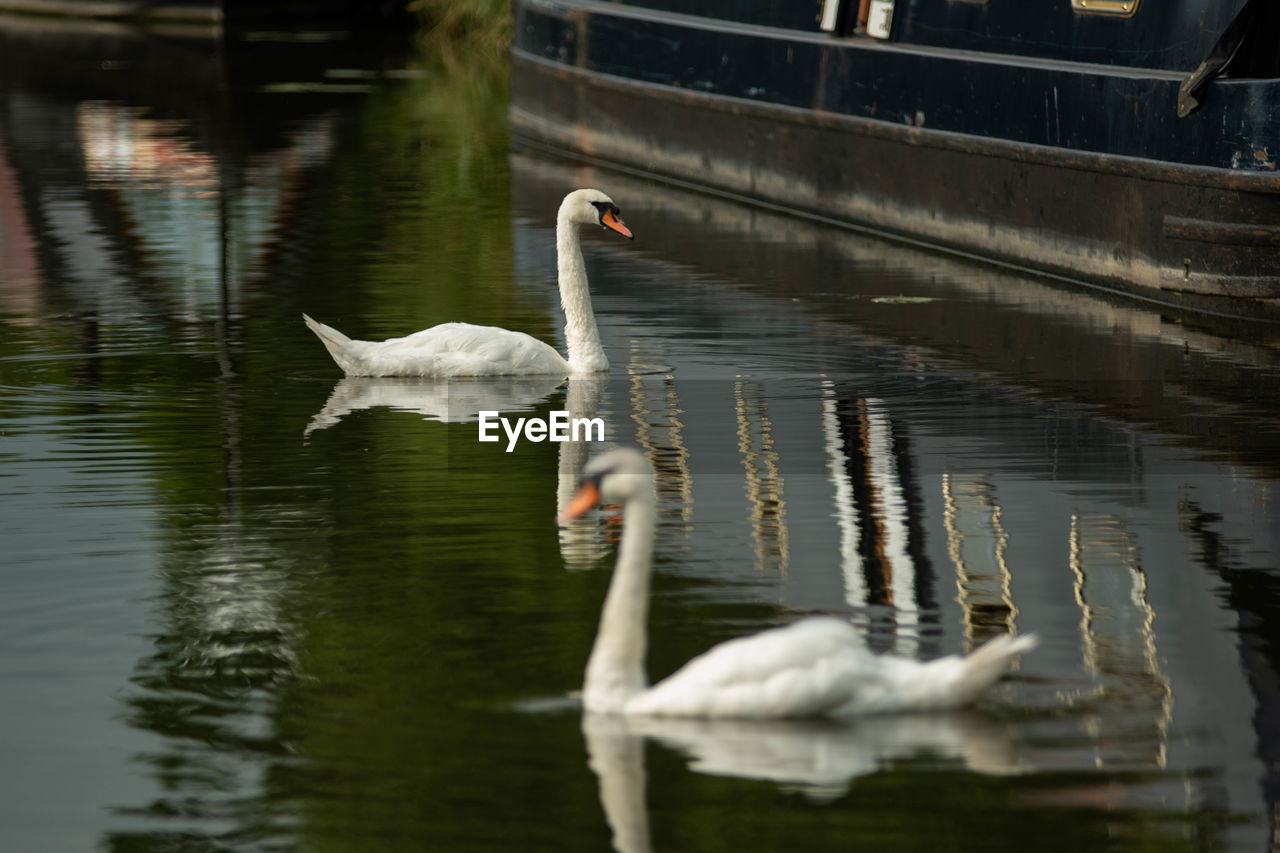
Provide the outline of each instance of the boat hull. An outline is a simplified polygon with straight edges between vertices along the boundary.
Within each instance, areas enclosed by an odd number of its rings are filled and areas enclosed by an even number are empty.
[[[632,64],[601,72],[592,58],[613,53],[600,37],[615,28],[594,24],[591,18],[612,13],[597,6],[560,6],[553,20],[545,9],[517,1],[517,39],[513,49],[511,126],[516,138],[663,179],[906,240],[1191,307],[1272,317],[1280,288],[1280,179],[1265,161],[1271,152],[1253,147],[1247,168],[1226,168],[1069,147],[932,127],[922,109],[908,121],[889,121],[846,112],[724,94],[714,81],[697,88],[652,80],[659,64],[630,53]],[[783,36],[752,32],[758,50],[786,50]],[[887,51],[883,45],[843,39],[839,50]],[[1197,151],[1185,141],[1169,155],[1192,159]]]

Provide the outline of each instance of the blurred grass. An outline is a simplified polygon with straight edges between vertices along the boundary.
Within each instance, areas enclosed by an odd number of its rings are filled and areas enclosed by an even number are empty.
[[[419,16],[422,26],[423,38],[430,47],[440,50],[473,52],[478,51],[504,55],[511,41],[511,0],[413,0],[408,8]]]
[[[380,338],[453,320],[510,326],[521,322],[512,283],[513,252],[509,209],[508,130],[507,0],[486,0],[489,17],[465,22],[457,8],[476,10],[479,0],[417,0],[432,5],[432,13],[449,6],[448,23],[440,16],[431,35],[421,35],[404,64],[418,73],[377,88],[352,112],[341,152],[328,164],[328,205],[314,210],[320,232],[303,278],[308,284],[307,303],[316,314],[346,318],[352,334]],[[554,338],[555,328],[549,317],[541,314],[517,329]]]

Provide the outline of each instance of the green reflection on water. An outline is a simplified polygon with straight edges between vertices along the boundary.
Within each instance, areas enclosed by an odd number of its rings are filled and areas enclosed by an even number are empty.
[[[118,815],[155,822],[141,831],[114,833],[107,843],[118,850],[213,845],[348,847],[360,839],[378,846],[477,843],[497,828],[491,810],[475,808],[495,780],[511,779],[517,786],[507,800],[532,818],[548,806],[531,793],[560,791],[562,777],[592,791],[575,728],[531,717],[519,728],[493,709],[552,684],[575,685],[594,619],[579,617],[587,576],[572,584],[539,584],[538,577],[559,567],[552,523],[554,451],[548,447],[504,459],[473,441],[474,426],[437,424],[386,411],[364,413],[303,443],[302,429],[340,374],[296,315],[304,309],[362,336],[402,333],[448,319],[501,323],[553,338],[551,318],[513,311],[505,116],[505,64],[484,53],[443,61],[424,53],[416,62],[421,75],[380,87],[340,121],[338,142],[310,211],[314,237],[281,256],[297,257],[262,276],[276,283],[246,295],[246,318],[231,318],[224,342],[207,326],[172,332],[199,341],[195,359],[164,353],[98,360],[94,389],[149,390],[164,398],[134,400],[131,437],[152,450],[162,567],[153,655],[139,662],[126,697],[129,723],[159,735],[156,750],[134,758],[155,777],[161,792],[152,803],[113,804]],[[563,741],[559,763],[539,758],[537,780],[512,774],[513,736],[524,742],[530,728]],[[548,673],[546,659],[566,661],[562,671]]]
[[[423,76],[376,92],[361,109],[355,127],[346,129],[346,144],[333,165],[331,197],[322,214],[313,260],[305,276],[329,279],[327,286],[306,290],[307,313],[327,318],[353,335],[374,337],[400,334],[458,318],[487,325],[505,317],[511,301],[512,254],[509,219],[505,62],[479,51],[466,57],[422,57]],[[356,272],[359,286],[332,280],[328,272],[337,268]],[[553,331],[549,324],[536,330],[544,334]]]

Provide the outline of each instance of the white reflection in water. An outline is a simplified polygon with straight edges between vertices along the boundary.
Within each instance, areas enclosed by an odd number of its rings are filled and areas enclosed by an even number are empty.
[[[304,431],[304,438],[317,430],[329,428],[353,413],[381,407],[420,415],[428,420],[452,423],[468,423],[477,421],[479,411],[526,412],[534,410],[566,381],[561,376],[523,376],[438,379],[409,377],[356,377],[346,376],[337,382],[324,406],[314,415]]]
[[[909,657],[919,653],[921,597],[918,578],[921,568],[910,552],[910,526],[907,475],[900,460],[908,452],[896,433],[894,421],[884,401],[870,396],[838,402],[834,384],[826,378],[821,380],[820,421],[836,521],[839,528],[839,557],[846,602],[855,609],[855,624],[866,626],[865,608],[876,604],[893,607],[894,651]]]
[[[496,411],[501,414],[535,412],[561,387],[566,386],[565,409],[570,420],[598,418],[605,380],[603,376],[578,376],[567,379],[554,376],[508,376],[442,379],[409,377],[344,377],[337,382],[325,404],[304,428],[304,440],[315,432],[334,426],[347,416],[379,407],[419,415],[427,420],[448,423],[476,423],[480,411]],[[566,570],[581,570],[594,567],[610,550],[609,538],[600,534],[608,522],[596,514],[588,514],[558,528],[561,556]],[[555,492],[557,513],[568,505],[588,456],[611,445],[581,437],[557,443],[558,462]],[[605,438],[614,433],[614,424],[606,424]],[[501,448],[506,440],[502,435],[496,447]]]
[[[822,395],[822,428],[827,464],[828,477],[834,490],[833,501],[835,519],[839,529],[839,562],[845,589],[845,602],[855,608],[861,608],[866,602],[866,585],[862,573],[859,545],[862,519],[848,472],[850,459],[844,450],[836,408],[836,402],[831,382],[825,378],[821,381]],[[865,630],[867,623],[864,611],[855,610],[854,623]]]
[[[289,604],[295,589],[291,561],[273,547],[248,533],[234,503],[224,508],[215,527],[204,537],[195,526],[183,548],[173,550],[164,572],[164,628],[153,638],[154,652],[138,662],[131,680],[134,688],[125,699],[131,710],[131,724],[159,736],[154,746],[133,758],[152,769],[160,785],[149,804],[114,805],[116,815],[168,814],[172,824],[198,834],[228,831],[244,818],[243,807],[265,791],[269,758],[288,746],[280,741],[277,716],[281,691],[302,674],[298,648],[301,637]]]
[[[978,773],[1003,775],[1025,771],[1025,761],[1005,727],[975,713],[903,715],[861,718],[855,721],[748,721],[635,718],[584,713],[581,723],[590,766],[598,779],[601,804],[618,853],[644,853],[651,849],[645,790],[644,739],[651,738],[688,756],[690,769],[705,774],[771,782],[821,802],[844,795],[852,781],[904,760],[923,760],[950,765]]]
[[[280,607],[290,583],[287,572],[243,555],[238,547],[208,555],[199,573],[189,576],[182,592],[202,623],[194,628],[184,659],[184,668],[198,667],[201,661],[215,666],[225,661],[236,661],[237,670],[250,678],[269,676],[273,679],[292,676],[297,659],[291,644],[295,634]]]

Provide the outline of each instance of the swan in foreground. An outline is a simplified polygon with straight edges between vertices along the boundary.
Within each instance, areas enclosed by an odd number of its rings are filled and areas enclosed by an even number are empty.
[[[566,321],[567,359],[551,346],[528,335],[500,328],[453,322],[441,324],[405,337],[378,342],[354,340],[304,314],[303,319],[348,376],[398,376],[443,377],[515,375],[565,375],[592,373],[609,369],[594,317],[577,228],[581,225],[598,225],[634,240],[634,236],[621,219],[619,209],[607,195],[595,189],[579,189],[566,195],[557,214],[556,237],[559,290]]]
[[[698,656],[660,683],[647,688],[644,672],[647,609],[657,505],[651,466],[635,449],[620,449],[602,454],[587,464],[573,502],[558,516],[561,524],[583,514],[599,503],[623,504],[624,524],[618,557],[585,675],[582,701],[587,712],[641,716],[755,718],[834,716],[951,709],[972,703],[1001,676],[1013,659],[1037,645],[1034,635],[997,637],[965,657],[955,655],[923,663],[900,657],[872,654],[849,622],[827,617],[811,617],[784,627],[725,642]]]

